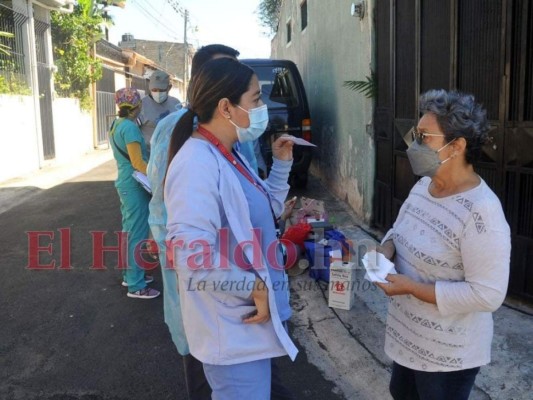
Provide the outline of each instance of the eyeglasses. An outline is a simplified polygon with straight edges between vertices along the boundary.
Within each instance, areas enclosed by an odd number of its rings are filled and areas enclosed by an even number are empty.
[[[417,128],[418,127],[414,127],[410,130],[413,141],[415,141],[419,144],[422,144],[425,138],[430,136],[437,137],[445,137],[445,135],[444,134],[440,134],[424,132],[419,132]]]

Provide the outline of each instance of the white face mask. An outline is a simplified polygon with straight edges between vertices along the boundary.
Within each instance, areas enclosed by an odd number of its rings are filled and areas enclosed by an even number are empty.
[[[250,124],[248,128],[242,128],[236,125],[233,121],[229,120],[236,128],[236,130],[239,142],[243,143],[246,142],[255,140],[259,138],[264,132],[268,124],[269,119],[268,114],[268,108],[266,104],[262,105],[262,106],[248,110],[246,110],[240,106],[236,106],[249,114]]]
[[[160,104],[164,102],[168,97],[168,92],[163,92],[151,91],[151,95],[154,101]]]

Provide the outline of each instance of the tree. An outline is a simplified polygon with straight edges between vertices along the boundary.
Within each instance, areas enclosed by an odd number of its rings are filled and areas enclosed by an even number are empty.
[[[93,51],[94,44],[104,37],[101,25],[113,23],[104,9],[105,6],[112,5],[123,7],[125,1],[85,0],[78,0],[73,13],[69,14],[64,14],[57,12],[52,12],[52,37],[54,57],[58,69],[55,75],[56,90],[60,96],[79,98],[82,109],[89,110],[92,105],[89,88],[90,84],[101,78],[102,72],[101,61],[94,58]]]
[[[282,1],[283,0],[261,0],[258,9],[259,20],[262,26],[266,27],[270,30],[270,34],[276,33],[278,29],[279,17]]]

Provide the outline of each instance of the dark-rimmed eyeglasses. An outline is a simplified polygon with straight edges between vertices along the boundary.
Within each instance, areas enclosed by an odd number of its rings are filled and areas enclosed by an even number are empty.
[[[426,132],[422,132],[418,131],[417,127],[412,127],[411,132],[412,139],[418,143],[418,144],[422,144],[425,138],[430,136],[435,137],[445,137],[445,135],[443,134],[432,133]]]

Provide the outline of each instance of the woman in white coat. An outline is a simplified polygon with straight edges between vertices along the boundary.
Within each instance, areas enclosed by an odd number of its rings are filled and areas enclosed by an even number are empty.
[[[207,62],[191,83],[189,90],[189,110],[180,120],[174,130],[169,152],[169,164],[165,184],[165,204],[168,211],[168,241],[178,278],[184,326],[191,353],[203,363],[206,376],[213,391],[213,399],[253,398],[258,400],[270,398],[271,358],[286,355],[295,358],[297,350],[289,337],[284,323],[291,315],[288,297],[288,283],[276,234],[276,220],[281,214],[289,188],[287,181],[292,163],[292,142],[282,136],[272,145],[274,161],[268,180],[262,181],[239,153],[233,150],[234,143],[256,140],[264,131],[268,120],[267,107],[262,103],[258,80],[252,69],[232,59],[222,58]],[[194,127],[195,116],[199,125]]]

